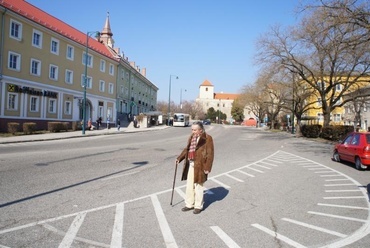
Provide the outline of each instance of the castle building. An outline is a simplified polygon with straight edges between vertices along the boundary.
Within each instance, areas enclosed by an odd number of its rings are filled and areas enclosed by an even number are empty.
[[[199,86],[199,95],[195,102],[199,103],[203,108],[203,111],[206,113],[208,109],[213,107],[215,111],[219,110],[227,115],[227,119],[228,121],[232,121],[231,111],[233,102],[239,95],[240,94],[220,93],[215,93],[214,90],[214,86],[210,81],[206,80]]]
[[[82,32],[23,0],[2,0],[0,4],[0,55],[0,131],[6,131],[8,122],[16,122],[21,124],[27,122],[36,122],[38,129],[46,129],[48,122],[56,121],[65,122],[78,122],[82,120],[85,108],[86,120],[91,118],[94,122],[99,116],[105,122],[115,123],[116,119],[129,113],[136,114],[155,109],[156,105],[158,88],[146,78],[146,68],[142,70],[121,53],[119,49],[114,47],[113,33],[110,27],[109,14],[101,32]]]

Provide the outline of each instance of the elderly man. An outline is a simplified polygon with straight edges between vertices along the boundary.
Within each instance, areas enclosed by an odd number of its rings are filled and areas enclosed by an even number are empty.
[[[182,176],[182,180],[187,180],[186,191],[185,207],[182,208],[182,211],[186,211],[193,210],[193,214],[199,214],[203,210],[204,198],[204,189],[203,185],[211,171],[214,157],[214,146],[212,137],[206,133],[202,122],[194,122],[191,128],[192,133],[188,140],[187,145],[182,152],[176,159],[176,166],[185,159],[185,161]]]

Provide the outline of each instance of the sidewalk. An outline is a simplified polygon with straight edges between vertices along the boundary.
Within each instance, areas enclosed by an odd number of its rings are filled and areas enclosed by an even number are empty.
[[[23,142],[43,141],[50,140],[66,139],[84,137],[100,135],[110,135],[127,133],[140,132],[152,131],[161,130],[169,127],[165,125],[159,125],[161,126],[156,126],[145,128],[135,128],[131,126],[126,127],[122,128],[118,132],[116,126],[109,129],[102,129],[90,131],[91,130],[86,130],[84,136],[81,130],[77,131],[62,132],[54,133],[39,134],[27,135],[16,136],[4,137],[0,137],[0,144],[18,143]]]

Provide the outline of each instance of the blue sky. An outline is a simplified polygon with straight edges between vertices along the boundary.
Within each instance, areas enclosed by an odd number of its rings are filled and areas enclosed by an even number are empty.
[[[257,68],[254,64],[254,58],[256,50],[256,43],[259,36],[267,32],[271,26],[278,24],[285,26],[294,25],[297,21],[297,16],[294,11],[300,0],[261,0],[257,1],[249,0],[189,0],[185,1],[175,0],[66,0],[26,0],[30,3],[65,22],[83,32],[92,31],[101,31],[104,25],[107,14],[109,12],[115,47],[119,47],[130,61],[134,61],[141,68],[146,68],[147,78],[159,88],[158,101],[168,101],[170,75],[177,75],[179,79],[171,78],[171,100],[179,103],[181,90],[183,100],[193,101],[198,96],[199,86],[206,78],[215,86],[215,92],[238,93],[243,86],[252,83],[256,80]]]

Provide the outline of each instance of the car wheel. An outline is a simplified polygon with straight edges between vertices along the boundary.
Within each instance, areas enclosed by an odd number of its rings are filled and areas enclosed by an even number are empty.
[[[360,158],[356,157],[355,162],[355,166],[357,170],[362,170],[368,168],[362,164]]]
[[[341,162],[341,161],[338,151],[335,151],[333,155],[333,159],[337,162]]]

